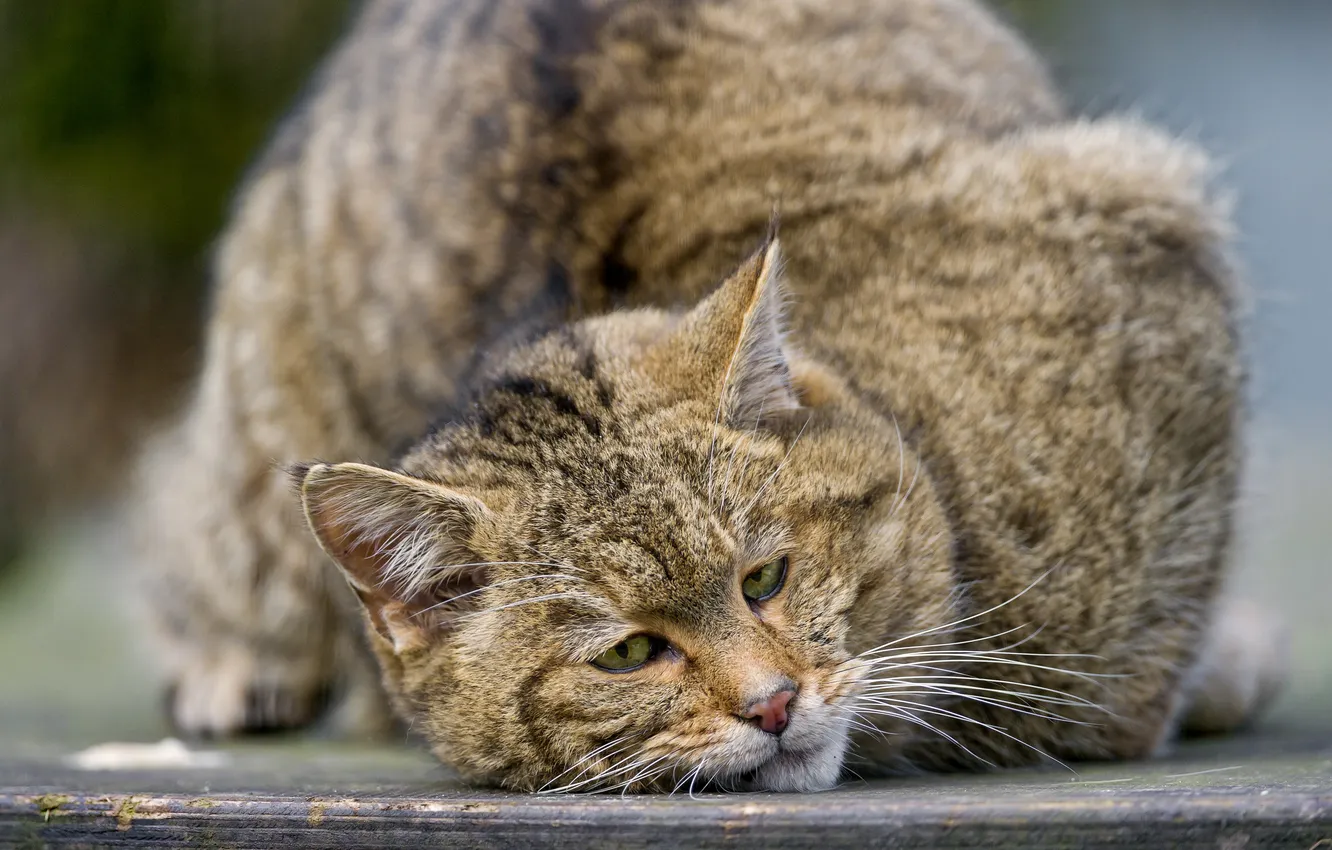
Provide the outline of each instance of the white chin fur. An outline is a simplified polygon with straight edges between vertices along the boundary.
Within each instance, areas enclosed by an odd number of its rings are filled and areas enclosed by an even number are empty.
[[[845,729],[838,729],[830,738],[826,745],[814,751],[780,753],[760,768],[752,779],[752,787],[756,790],[783,792],[811,792],[828,790],[837,784],[845,754],[849,744],[849,736]]]

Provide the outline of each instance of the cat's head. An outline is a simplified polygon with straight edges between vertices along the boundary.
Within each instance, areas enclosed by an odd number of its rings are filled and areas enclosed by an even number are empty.
[[[471,777],[523,789],[669,788],[678,783],[785,790],[820,790],[836,783],[855,722],[847,704],[861,673],[853,655],[892,637],[941,625],[950,613],[949,541],[944,516],[893,422],[867,405],[828,369],[797,355],[783,337],[778,249],[774,239],[689,312],[635,311],[579,322],[516,353],[498,368],[467,413],[426,438],[391,471],[358,464],[313,464],[297,471],[306,514],[323,547],[340,564],[365,607],[371,636],[398,708],[444,759]]]

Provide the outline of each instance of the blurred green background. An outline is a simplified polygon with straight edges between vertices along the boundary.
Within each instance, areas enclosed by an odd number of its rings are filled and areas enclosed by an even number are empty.
[[[150,660],[135,634],[126,551],[112,506],[134,443],[178,397],[195,366],[206,291],[208,255],[245,167],[352,12],[343,0],[0,0],[0,523],[0,746],[47,740],[70,746],[113,738],[153,739],[164,733]],[[1332,601],[1332,337],[1332,296],[1326,254],[1332,231],[1332,116],[1324,86],[1332,76],[1332,3],[1228,0],[1021,0],[1002,4],[1047,58],[1073,104],[1090,112],[1133,111],[1204,144],[1229,165],[1223,180],[1239,194],[1240,253],[1255,285],[1254,311],[1247,321],[1255,367],[1251,447],[1234,584],[1285,613],[1294,632],[1294,677],[1270,725],[1332,730],[1332,639],[1325,624]]]

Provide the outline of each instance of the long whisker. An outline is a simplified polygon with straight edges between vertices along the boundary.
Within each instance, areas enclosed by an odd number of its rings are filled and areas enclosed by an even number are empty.
[[[484,609],[474,612],[469,612],[459,617],[460,620],[478,617],[486,614],[544,601],[575,598],[587,598],[585,594],[570,592],[563,592],[559,593],[546,594]]]
[[[939,707],[907,700],[889,701],[899,707],[911,706],[916,710],[951,717],[960,721],[980,726],[996,733],[1012,741],[1053,762],[1063,768],[1076,775],[1076,771],[1062,761],[1050,755],[1039,748],[1013,735],[1003,728],[960,713],[950,711]]]
[[[879,651],[902,643],[909,640],[938,632],[945,629],[950,629],[992,614],[1019,599],[1061,566],[1062,562],[1050,568],[1025,588],[1006,600],[983,611],[944,624],[905,635],[861,653],[860,656]]]
[[[1093,710],[1113,718],[1119,716],[1110,709],[1092,700],[1059,689],[1021,682],[975,676],[929,665],[903,665],[907,667],[926,669],[943,674],[936,676],[909,676],[872,679],[862,685],[860,694],[871,696],[889,694],[904,687],[921,686],[942,693],[947,692],[956,697],[965,699],[971,695],[947,691],[951,688],[981,693],[994,692],[1019,701],[1027,708],[1044,712],[1036,704],[1056,705]],[[1048,719],[1084,725],[1099,725],[1074,720],[1050,711]],[[991,684],[1001,686],[997,688],[982,687]],[[1018,711],[1014,706],[1004,706]],[[985,699],[976,698],[979,703]]]
[[[641,763],[638,759],[640,754],[636,752],[629,752],[620,761],[580,781],[572,783],[562,789],[555,789],[555,791],[575,791],[579,793],[599,793],[605,789],[603,784],[617,774],[623,771],[632,769]]]
[[[624,773],[634,771],[629,779],[610,786],[598,789],[598,793],[606,793],[621,789],[628,790],[628,788],[648,774],[653,768],[671,757],[668,753],[649,760],[646,756],[636,761],[628,767],[618,769],[615,773]],[[667,769],[672,766],[668,764]],[[659,774],[653,772],[654,776]]]
[[[897,511],[906,505],[917,483],[922,463],[921,455],[917,455],[916,462],[911,481],[907,488],[906,492],[902,495],[900,502],[895,498],[889,514],[890,518],[896,515]]]
[[[452,570],[473,567],[519,565],[517,566],[542,566],[578,570],[568,565],[553,562],[535,561],[484,561],[470,563],[441,565],[438,569]]]
[[[882,688],[900,684],[921,683],[934,685],[940,682],[965,682],[967,688],[979,690],[990,684],[1007,686],[1012,689],[1025,689],[1020,691],[1006,689],[1001,691],[1015,696],[1019,694],[1026,698],[1049,703],[1100,709],[1104,710],[1100,705],[1091,700],[1056,689],[999,679],[986,678],[967,675],[936,675],[934,676],[912,676],[896,677],[880,680],[871,680],[862,690],[867,693],[873,693]],[[952,687],[963,687],[961,684]]]
[[[537,793],[552,793],[545,790],[551,785],[580,765],[613,748],[628,741],[633,735],[625,734],[614,738],[588,753],[560,773],[553,777],[539,789]],[[589,767],[584,767],[583,771],[574,777],[575,780],[584,774]],[[615,754],[619,754],[618,748]]]
[[[896,433],[897,441],[899,472],[899,477],[893,499],[893,506],[889,513],[890,518],[895,513],[897,501],[901,494],[904,481],[905,462],[904,442],[899,422],[895,414],[892,414],[893,425]]]
[[[585,572],[580,568],[565,564],[555,563],[555,559],[547,553],[542,551],[532,544],[525,541],[519,541],[520,544],[542,558],[547,559],[544,565],[554,566],[579,572]]]
[[[806,418],[795,438],[775,470],[765,480],[753,497],[739,513],[748,514],[757,503],[767,488],[782,470],[791,456],[794,449],[802,437],[813,417],[811,413]]]
[[[964,682],[969,686],[982,687],[990,685],[998,685],[1007,687],[1008,693],[1055,704],[1085,707],[1089,709],[1099,709],[1100,705],[1092,700],[1051,687],[1045,687],[1041,685],[1029,685],[1025,682],[1012,682],[1007,679],[984,678],[977,675],[957,674],[959,675],[908,675],[879,679],[872,679],[863,686],[864,693],[872,693],[879,687],[897,685],[906,685],[913,682],[923,682],[932,685],[941,682]]]
[[[1061,658],[1090,659],[1100,661],[1107,660],[1102,656],[1089,653],[1016,652],[1005,648],[958,650],[943,650],[938,654],[942,656],[993,657],[997,656],[1012,657]],[[872,664],[878,661],[892,661],[898,659],[928,653],[917,653],[915,647],[909,647],[897,652],[888,653],[871,660]],[[1117,674],[1089,674],[1103,677],[1116,677]]]
[[[968,691],[992,691],[995,689],[968,688],[964,686],[957,686],[960,690],[955,690],[942,686],[917,683],[897,688],[881,689],[865,696],[886,696],[893,698],[908,696],[919,697],[948,696],[1038,718],[1082,726],[1095,726],[1100,725],[1084,721],[1076,720],[1045,709],[995,697],[982,696]],[[1002,691],[993,691],[999,693],[1007,693]]]
[[[547,794],[566,793],[579,788],[593,787],[587,789],[595,792],[597,784],[623,771],[632,769],[641,763],[642,753],[633,749],[631,744],[631,751],[626,754],[623,749],[616,749],[609,757],[623,756],[617,761],[613,761],[608,767],[594,773],[586,779],[579,779],[595,762],[584,768],[573,781],[563,786],[542,792]]]
[[[736,439],[733,443],[728,459],[726,472],[721,489],[721,494],[718,500],[719,506],[725,506],[733,469],[735,458],[742,445],[742,440]],[[765,398],[760,403],[759,411],[755,418],[754,426],[749,429],[748,434],[753,434],[762,415],[763,405],[767,404]]]
[[[706,760],[701,760],[695,769],[689,784],[688,793],[691,800],[695,799],[694,790],[694,783],[702,773]],[[705,788],[707,784],[705,780]]]
[[[979,643],[989,642],[1028,627],[1029,624],[1022,624],[994,634],[955,641],[940,643],[918,644],[908,647],[904,647],[902,651],[911,650],[942,649]],[[868,650],[856,656],[848,661],[871,660],[880,656],[888,657],[891,653],[899,650],[889,649],[882,649]],[[998,649],[1010,649],[1020,645],[1033,638],[1039,633],[1040,629],[1019,641]]]
[[[629,780],[609,786],[602,786],[591,790],[595,793],[606,793],[622,788],[626,790],[632,783],[641,779],[656,765],[660,764],[664,759],[672,758],[672,754],[668,753],[652,758],[651,754],[638,751],[629,758],[624,760],[628,762],[603,773],[602,778],[606,781],[610,781],[615,776],[635,772],[635,776]],[[666,765],[666,770],[674,766],[674,762]]]
[[[584,581],[578,577],[560,574],[536,574],[538,575],[523,576],[490,583],[477,588],[454,596],[423,609],[414,616],[418,616],[432,610],[484,592],[489,589],[517,583],[542,579],[563,579],[573,581]]]
[[[847,712],[850,716],[843,718],[851,727],[870,734],[885,735],[891,734],[867,722],[861,718],[853,707],[842,704],[834,704],[829,707],[835,712],[840,711]]]
[[[718,504],[722,506],[726,506],[733,464],[737,453],[741,449],[742,440],[735,440],[728,460],[726,474],[724,479]],[[761,421],[767,399],[763,398],[760,403],[753,425],[748,432],[749,436],[755,434]],[[741,477],[737,480],[743,480],[743,474],[752,453],[745,451],[746,462],[741,471]]]
[[[737,476],[737,482],[743,481],[746,473],[755,453],[751,451],[746,453],[744,459]]]
[[[711,513],[713,505],[713,470],[718,430],[728,388],[736,358],[732,357],[728,364],[722,380],[717,407],[714,416],[711,434],[706,477],[708,501],[708,512]]]
[[[886,704],[869,707],[861,707],[857,710],[863,714],[887,716],[903,720],[919,726],[945,739],[974,759],[991,767],[995,767],[992,762],[976,754],[953,736],[930,723],[918,717],[909,710],[903,707],[894,706],[890,707]]]
[[[1020,656],[1029,655],[1024,653],[1017,653],[1010,655],[998,655],[978,651],[974,652],[930,653],[907,653],[884,660],[895,662],[917,657],[927,659],[922,663],[888,663],[875,667],[876,671],[920,667],[927,663],[946,663],[950,661],[1001,666],[1010,666],[1061,674],[1090,682],[1111,678],[1126,678],[1131,674],[1092,673],[1030,662],[1021,660]],[[1032,657],[1089,657],[1072,654],[1065,656],[1054,654],[1033,654]]]
[[[1055,658],[1088,659],[1100,661],[1106,660],[1103,656],[1087,653],[1066,653],[1020,652],[1001,649],[984,649],[964,650],[948,649],[935,652],[916,652],[914,648],[905,648],[901,651],[883,655],[870,660],[872,664],[922,656],[936,656],[940,658],[975,658],[990,659],[998,657],[1003,658]],[[1124,674],[1106,674],[1080,673],[1084,675],[1100,678],[1121,678]],[[1073,672],[1060,668],[1062,672]]]
[[[701,762],[700,765],[696,765],[693,769],[684,773],[681,778],[677,781],[667,796],[674,796],[691,778],[696,776],[701,767]]]

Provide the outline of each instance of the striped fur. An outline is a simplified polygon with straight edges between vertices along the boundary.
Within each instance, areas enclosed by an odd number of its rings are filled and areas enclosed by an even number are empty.
[[[706,783],[811,789],[834,783],[846,758],[861,772],[1137,756],[1153,752],[1178,726],[1189,694],[1246,693],[1237,723],[1271,690],[1246,663],[1196,664],[1209,625],[1229,541],[1239,459],[1242,377],[1227,223],[1202,152],[1132,121],[1069,119],[1036,60],[1007,29],[970,0],[382,0],[371,2],[249,177],[216,257],[217,289],[200,381],[177,422],[148,449],[141,484],[147,597],[175,685],[173,718],[189,732],[218,733],[309,722],[324,688],[342,693],[337,723],[364,730],[387,723],[383,694],[444,759],[471,777],[518,788],[661,787]],[[785,751],[735,718],[753,698],[789,682],[798,687]],[[629,675],[599,673],[587,660],[637,630],[673,645],[662,661]],[[736,600],[737,576],[782,554],[791,562],[782,592],[756,609]],[[313,536],[305,533],[280,464],[325,457],[297,473]],[[892,679],[931,651],[946,682]],[[1062,719],[1012,708],[1054,698]],[[779,206],[783,253],[763,237]],[[351,580],[351,594],[318,546],[319,539]],[[1266,652],[1259,633],[1226,644]],[[1017,651],[1061,659],[1045,671]]]

